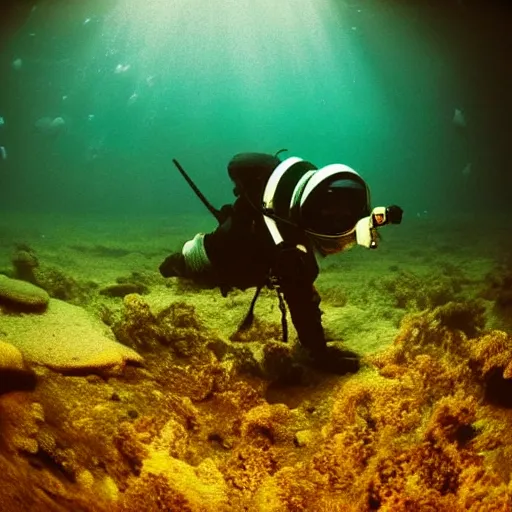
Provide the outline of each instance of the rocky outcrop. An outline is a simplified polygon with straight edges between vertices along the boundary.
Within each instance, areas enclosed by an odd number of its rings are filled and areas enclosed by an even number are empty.
[[[0,274],[0,304],[12,309],[26,311],[39,311],[44,310],[47,306],[50,298],[48,293],[44,290],[28,282],[11,278]]]
[[[123,367],[128,362],[141,362],[142,358],[137,352],[115,341],[107,327],[98,319],[84,309],[56,299],[49,299],[48,307],[43,314],[6,315],[2,316],[2,330],[6,341],[18,348],[27,362],[44,365],[52,369],[66,371]]]

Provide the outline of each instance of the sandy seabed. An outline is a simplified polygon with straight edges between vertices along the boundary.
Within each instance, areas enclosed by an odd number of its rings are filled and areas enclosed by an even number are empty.
[[[512,511],[512,238],[499,219],[447,218],[406,218],[403,225],[383,228],[381,246],[375,252],[360,248],[320,261],[322,271],[317,283],[322,299],[323,321],[329,340],[361,355],[361,369],[341,376],[324,374],[301,364],[293,328],[287,345],[281,342],[281,320],[276,294],[266,289],[257,303],[255,324],[248,332],[236,333],[253,296],[252,290],[234,292],[224,299],[218,290],[203,290],[158,276],[158,264],[197,232],[214,229],[212,221],[204,216],[124,218],[5,214],[0,217],[0,271],[10,275],[21,251],[37,259],[37,277],[52,296],[86,309],[104,322],[118,341],[141,353],[145,363],[102,371],[60,372],[33,364],[37,380],[35,390],[10,390],[0,395],[0,502],[2,511],[489,511]]]

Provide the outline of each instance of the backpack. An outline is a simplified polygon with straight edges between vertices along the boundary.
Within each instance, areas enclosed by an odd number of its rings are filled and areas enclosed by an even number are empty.
[[[279,153],[287,150],[281,150],[274,155],[263,153],[240,153],[234,156],[230,161],[228,165],[228,174],[235,186],[233,192],[236,197],[245,197],[253,207],[259,210],[261,204],[264,188],[270,176],[275,169],[282,161],[278,158]]]

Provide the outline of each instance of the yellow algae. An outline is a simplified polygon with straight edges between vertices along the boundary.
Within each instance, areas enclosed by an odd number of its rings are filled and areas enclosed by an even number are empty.
[[[475,340],[471,347],[471,352],[472,358],[477,364],[482,376],[485,376],[495,369],[501,370],[505,379],[512,377],[512,336],[504,331],[494,330]]]
[[[20,350],[16,347],[10,343],[0,340],[0,369],[23,370],[24,368],[24,362],[22,354]]]
[[[101,494],[106,500],[114,502],[118,500],[119,496],[119,490],[114,479],[108,475],[102,479],[99,489]]]
[[[227,505],[227,487],[222,475],[212,460],[205,460],[199,466],[195,467],[168,455],[166,451],[153,450],[149,458],[144,460],[142,471],[142,475],[147,474],[161,475],[165,477],[169,487],[183,496],[188,504],[196,510],[201,510],[201,507],[208,507],[208,511]]]
[[[81,470],[76,476],[76,480],[78,484],[82,487],[86,489],[90,489],[93,487],[94,483],[94,478],[92,474],[89,470]]]
[[[152,445],[154,450],[158,452],[165,451],[174,457],[182,457],[185,453],[188,443],[188,436],[184,427],[174,419],[170,419],[163,427],[158,436],[154,441]]]
[[[304,446],[311,445],[314,440],[315,440],[314,433],[313,431],[309,430],[302,430],[295,433],[295,440],[298,446]]]
[[[241,435],[243,440],[248,443],[266,444],[267,442],[271,444],[277,444],[291,442],[293,437],[290,431],[287,427],[291,419],[291,413],[289,408],[283,404],[264,404],[255,407],[248,411],[243,417],[241,427]]]
[[[44,422],[45,419],[44,408],[42,404],[38,402],[32,402],[30,406],[30,411],[33,419],[38,422],[40,423]]]

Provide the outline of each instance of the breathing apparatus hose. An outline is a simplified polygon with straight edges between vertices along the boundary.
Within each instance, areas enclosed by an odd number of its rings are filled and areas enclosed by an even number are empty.
[[[187,182],[197,196],[219,223],[220,224],[224,219],[224,217],[220,211],[218,210],[210,203],[188,175],[179,162],[175,159],[172,160],[174,164],[183,177]]]

